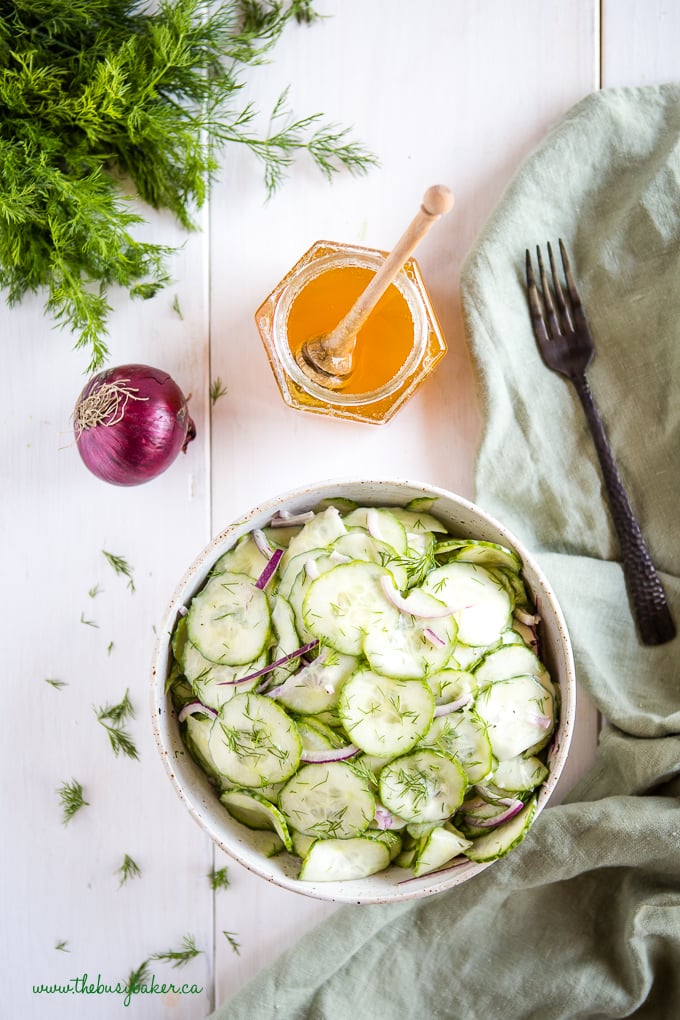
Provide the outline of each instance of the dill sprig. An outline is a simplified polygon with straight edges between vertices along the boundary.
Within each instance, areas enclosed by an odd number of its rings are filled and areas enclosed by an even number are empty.
[[[58,690],[60,690],[69,684],[67,682],[56,678],[44,678],[45,683]]]
[[[184,966],[202,952],[195,946],[195,940],[193,935],[184,935],[182,942],[183,948],[180,950],[170,950],[152,955],[149,960],[154,960],[170,962],[175,969]]]
[[[124,576],[128,578],[128,582],[127,586],[132,592],[136,592],[132,573],[132,569],[124,557],[102,550],[102,554],[113,569],[116,574]]]
[[[58,787],[57,791],[62,809],[63,817],[63,823],[67,824],[82,807],[89,805],[89,801],[85,800],[83,788],[81,783],[74,779],[70,782],[64,782]]]
[[[131,203],[135,196],[154,209],[168,210],[185,229],[196,229],[195,212],[203,206],[219,166],[220,153],[229,142],[247,145],[263,163],[267,193],[278,187],[296,152],[306,150],[327,177],[343,166],[353,173],[364,172],[377,161],[361,146],[349,140],[345,130],[319,123],[319,114],[294,120],[286,109],[286,91],[275,107],[270,131],[261,137],[253,127],[256,110],[239,102],[247,67],[263,63],[291,21],[310,22],[317,18],[311,0],[161,0],[150,7],[138,0],[65,0],[57,5],[38,0],[22,0],[21,4],[4,5],[0,17],[0,283],[11,305],[35,291],[46,292],[45,311],[76,335],[76,347],[90,351],[89,371],[97,371],[109,356],[106,340],[110,288],[124,287],[132,297],[149,298],[170,282],[168,264],[175,248],[139,239],[136,234],[145,217]]]
[[[217,870],[213,869],[213,871],[209,873],[208,877],[212,890],[225,889],[230,888],[230,880],[227,867],[222,868]]]
[[[94,709],[97,719],[107,732],[111,746],[116,756],[121,753],[130,758],[135,760],[139,759],[139,753],[130,735],[124,728],[125,721],[134,717],[134,709],[129,696],[129,691],[127,689],[121,702],[115,705],[107,705]]]
[[[70,952],[70,949],[68,947],[68,940],[58,940],[55,945],[55,950],[65,952]]]
[[[117,872],[120,876],[119,886],[124,885],[129,879],[141,876],[141,870],[138,864],[126,853],[124,856],[122,864],[117,870]]]
[[[226,386],[224,386],[220,377],[216,377],[211,384],[209,392],[211,402],[213,406],[222,397],[227,394],[228,391]]]
[[[150,969],[150,960],[144,960],[136,970],[131,971],[127,979],[126,988],[132,992],[147,984],[151,976]]]
[[[227,940],[233,951],[236,955],[240,955],[240,943],[238,942],[237,937],[234,933],[223,930],[223,934]]]

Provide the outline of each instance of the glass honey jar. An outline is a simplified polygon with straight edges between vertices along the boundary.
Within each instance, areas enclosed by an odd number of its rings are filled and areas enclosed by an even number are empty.
[[[339,390],[324,385],[304,371],[299,362],[300,349],[308,340],[329,334],[367,286],[388,254],[379,250],[328,241],[317,241],[281,280],[255,313],[256,323],[284,402],[294,409],[374,424],[387,423],[425,380],[447,351],[446,344],[416,260],[411,257],[393,280],[357,334],[351,372]]]

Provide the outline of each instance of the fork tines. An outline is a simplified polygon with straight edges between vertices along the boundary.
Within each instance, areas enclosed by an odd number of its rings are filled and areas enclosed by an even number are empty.
[[[572,330],[579,325],[578,319],[584,316],[583,307],[574,282],[568,257],[563,241],[559,239],[559,246],[569,302],[566,300],[557,269],[554,255],[551,243],[546,243],[552,278],[552,290],[549,283],[540,246],[536,248],[538,271],[543,298],[543,310],[534,273],[529,249],[526,250],[526,273],[531,314],[534,327],[542,331],[547,330],[547,336],[554,338],[564,332]]]

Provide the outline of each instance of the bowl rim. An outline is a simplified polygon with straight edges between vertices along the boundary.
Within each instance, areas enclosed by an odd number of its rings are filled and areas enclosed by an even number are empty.
[[[322,499],[343,496],[342,490],[367,490],[366,504],[399,506],[395,500],[381,501],[374,489],[386,487],[408,490],[401,504],[419,496],[444,500],[467,514],[479,517],[486,527],[502,536],[503,543],[516,550],[523,563],[523,575],[533,574],[532,594],[538,584],[549,604],[558,636],[564,673],[560,680],[560,719],[547,757],[551,772],[539,789],[532,826],[551,798],[566,763],[574,729],[576,704],[576,681],[573,651],[566,621],[555,592],[539,564],[520,539],[488,511],[472,501],[440,486],[410,479],[341,477],[324,479],[297,486],[257,504],[218,532],[192,560],[173,592],[156,633],[151,670],[150,705],[155,742],[172,786],[192,818],[219,848],[251,872],[277,886],[314,898],[339,903],[374,904],[426,897],[458,885],[487,869],[494,861],[482,863],[469,862],[415,878],[411,875],[379,892],[361,891],[379,876],[355,880],[312,883],[267,869],[268,858],[235,837],[236,846],[226,841],[211,818],[219,801],[205,774],[185,749],[166,687],[171,635],[179,614],[202,585],[217,558],[233,546],[240,537],[271,517],[279,509],[307,510]],[[201,793],[188,789],[185,779],[177,773],[185,768],[203,789]],[[224,824],[232,828],[239,825],[225,813]]]

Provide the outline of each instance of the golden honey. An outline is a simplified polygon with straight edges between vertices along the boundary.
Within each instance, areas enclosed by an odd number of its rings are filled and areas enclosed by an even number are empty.
[[[446,346],[416,261],[411,259],[388,288],[357,335],[351,372],[340,391],[323,387],[309,378],[297,363],[296,356],[304,343],[331,332],[366,287],[385,257],[385,252],[328,242],[317,242],[287,274],[256,312],[256,322],[284,401],[296,409],[377,424],[388,421],[426,378],[446,352]]]

